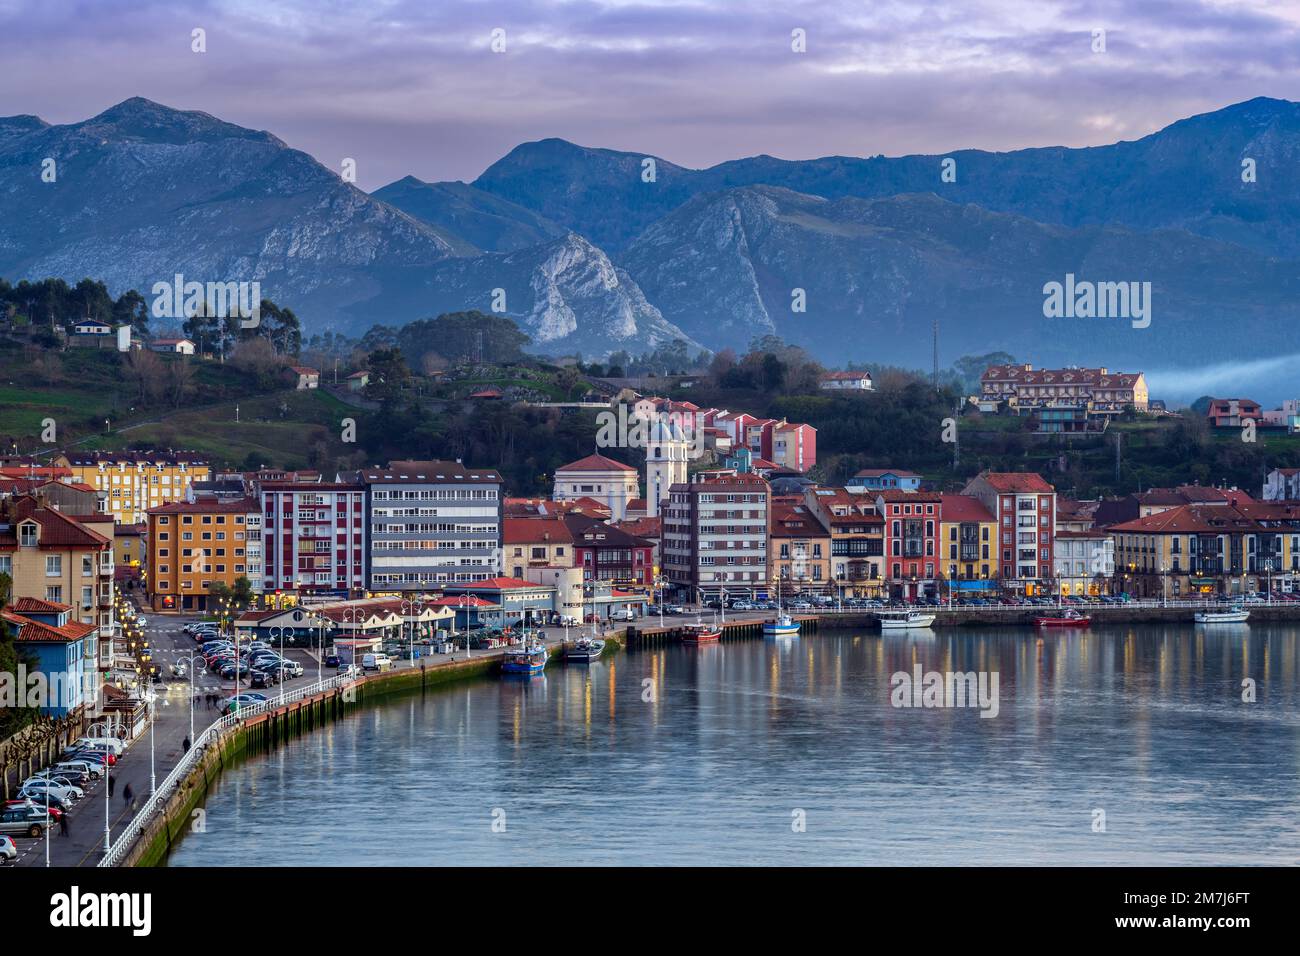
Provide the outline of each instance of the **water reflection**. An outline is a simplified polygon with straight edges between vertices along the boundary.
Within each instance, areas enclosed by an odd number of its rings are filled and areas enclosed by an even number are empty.
[[[828,632],[786,641],[753,641],[628,653],[587,667],[554,668],[533,680],[480,682],[392,700],[225,774],[207,805],[207,833],[188,836],[173,856],[172,865],[271,864],[955,863],[1294,863],[1300,854],[1300,779],[1297,629],[1276,627],[1204,628],[1144,626],[1037,634],[1028,629],[945,631],[892,635]],[[894,708],[889,701],[893,673],[983,671],[999,674],[999,716],[985,720],[976,709]],[[792,832],[791,811],[807,811],[807,832]],[[1257,702],[1242,702],[1244,678],[1257,682]],[[505,810],[506,832],[492,832],[493,808]],[[1106,832],[1092,831],[1096,809],[1106,813]]]

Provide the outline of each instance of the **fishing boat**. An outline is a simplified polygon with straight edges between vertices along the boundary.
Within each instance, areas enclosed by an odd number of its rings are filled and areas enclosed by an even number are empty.
[[[1241,623],[1247,621],[1250,612],[1246,610],[1240,605],[1234,605],[1227,611],[1199,611],[1194,614],[1195,623],[1210,624],[1233,623]]]
[[[545,645],[539,642],[530,643],[526,640],[521,647],[506,650],[502,661],[502,674],[514,676],[529,676],[540,674],[544,671],[549,656]]]
[[[575,663],[589,663],[599,659],[605,646],[605,641],[590,637],[582,637],[572,644],[566,645],[564,655],[565,661]]]
[[[1090,623],[1090,616],[1081,614],[1077,609],[1067,609],[1061,616],[1047,616],[1035,618],[1035,625],[1041,627],[1087,627]]]
[[[912,628],[919,629],[930,627],[937,615],[931,613],[924,613],[913,610],[881,613],[878,614],[882,628],[887,630]]]
[[[682,635],[682,643],[694,645],[717,643],[721,636],[721,627],[716,624],[705,624],[698,621],[694,625],[685,625]]]
[[[789,614],[782,613],[774,620],[768,620],[763,623],[763,633],[765,637],[786,637],[799,635],[800,627],[799,623],[794,621]]]

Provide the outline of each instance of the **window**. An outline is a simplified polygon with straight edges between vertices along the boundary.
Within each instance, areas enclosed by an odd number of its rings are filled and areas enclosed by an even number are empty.
[[[61,586],[46,586],[45,600],[54,603],[62,603],[62,590]]]
[[[22,546],[29,547],[34,547],[37,543],[37,527],[35,523],[26,523],[21,526],[20,533],[20,541]]]
[[[62,570],[62,555],[50,555],[46,557],[46,576],[61,576]]]

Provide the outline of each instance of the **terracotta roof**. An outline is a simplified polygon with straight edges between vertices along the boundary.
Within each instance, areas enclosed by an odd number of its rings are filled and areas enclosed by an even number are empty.
[[[653,541],[641,538],[624,529],[586,515],[572,514],[564,518],[572,534],[575,547],[598,548],[606,547],[627,548],[642,548],[653,547]]]
[[[939,493],[920,490],[914,491],[903,489],[882,489],[868,492],[868,497],[876,497],[888,502],[909,502],[940,503],[942,497]]]
[[[148,509],[146,513],[150,515],[221,513],[256,513],[260,511],[260,503],[256,499],[248,498],[233,500],[206,498],[191,503],[183,501],[171,502]]]
[[[1115,533],[1181,534],[1194,533],[1221,533],[1235,531],[1251,531],[1261,528],[1258,522],[1232,506],[1214,505],[1181,505],[1155,514],[1110,526],[1109,531]]]
[[[427,603],[438,606],[457,608],[474,607],[497,607],[497,604],[474,595],[463,594],[454,596],[445,596]]]
[[[615,471],[636,473],[637,469],[609,458],[603,455],[596,453],[568,464],[556,469],[556,473],[567,472],[602,472]]]
[[[51,643],[68,643],[83,638],[97,629],[96,625],[73,621],[60,626],[45,624],[8,610],[1,610],[0,617],[15,626],[14,640],[18,642]]]
[[[630,519],[613,523],[613,526],[618,527],[634,535],[651,541],[659,539],[662,533],[662,517],[645,517],[637,519]]]
[[[503,519],[502,538],[504,544],[553,544],[572,543],[573,537],[567,524],[558,516],[549,515],[536,517],[508,517]]]
[[[10,509],[11,527],[0,533],[0,547],[9,550],[17,546],[19,524],[32,519],[40,526],[39,547],[45,549],[87,549],[102,550],[106,547],[111,547],[111,539],[88,528],[74,518],[63,513],[56,509],[38,505],[35,499],[26,496],[15,499]],[[110,520],[107,515],[103,517],[105,521]]]
[[[793,501],[787,496],[781,496],[773,499],[771,507],[770,536],[775,538],[828,536],[829,532],[816,515],[803,502],[802,497],[795,497]]]
[[[1000,492],[1017,493],[1031,492],[1044,493],[1052,493],[1055,489],[1037,473],[1021,472],[986,472],[979,475],[995,490]]]
[[[32,597],[19,597],[10,605],[10,609],[19,614],[42,613],[60,613],[72,610],[71,605],[47,601]]]
[[[941,522],[996,522],[995,518],[979,500],[972,496],[957,494],[941,494]]]

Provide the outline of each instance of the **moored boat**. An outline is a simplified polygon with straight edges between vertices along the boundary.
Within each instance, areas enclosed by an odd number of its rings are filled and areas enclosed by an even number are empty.
[[[1036,626],[1045,627],[1087,627],[1090,623],[1090,616],[1082,614],[1074,608],[1068,609],[1061,616],[1047,616],[1034,618]]]
[[[720,640],[721,630],[720,626],[700,623],[685,626],[681,638],[683,643],[695,645],[701,644],[716,643]]]
[[[582,637],[572,644],[566,645],[564,653],[565,662],[580,663],[589,663],[599,659],[606,643],[602,640],[588,637]]]
[[[544,671],[549,655],[544,644],[527,642],[521,647],[508,649],[504,655],[502,665],[502,674],[516,676],[528,676],[540,674]]]
[[[1195,623],[1211,624],[1224,623],[1241,623],[1247,621],[1250,612],[1239,605],[1233,605],[1228,611],[1199,611],[1194,614]]]
[[[936,617],[934,613],[924,613],[913,610],[906,611],[887,612],[879,612],[878,615],[883,629],[903,629],[914,628],[918,629],[927,628],[932,624]]]
[[[763,623],[763,630],[764,636],[775,637],[783,637],[799,635],[800,627],[799,623],[794,621],[789,614],[782,613],[774,620],[768,620]]]

